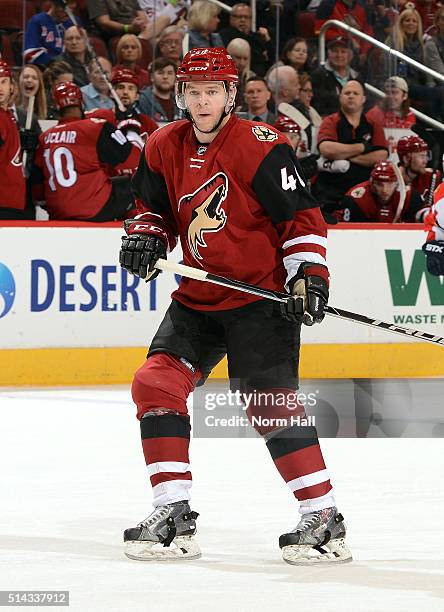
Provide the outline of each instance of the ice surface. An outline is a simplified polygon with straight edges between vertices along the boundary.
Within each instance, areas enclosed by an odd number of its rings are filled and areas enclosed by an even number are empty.
[[[271,611],[286,610],[375,612],[444,610],[444,460],[443,439],[326,439],[321,442],[335,488],[338,505],[348,524],[348,542],[356,560],[350,565],[308,568],[292,567],[281,561],[277,537],[298,521],[294,499],[278,475],[261,439],[195,439],[191,447],[194,482],[192,507],[202,515],[198,518],[199,540],[204,556],[198,561],[155,564],[127,560],[123,555],[122,531],[143,519],[151,512],[150,489],[141,451],[140,437],[128,388],[0,391],[1,425],[0,458],[2,469],[0,541],[0,590],[23,589],[70,590],[70,608],[43,608],[82,611]]]

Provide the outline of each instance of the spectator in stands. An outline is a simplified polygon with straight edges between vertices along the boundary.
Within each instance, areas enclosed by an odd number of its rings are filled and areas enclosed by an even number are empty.
[[[367,15],[363,4],[358,0],[322,0],[316,13],[316,32],[319,32],[322,25],[329,20],[338,20],[373,37],[373,31],[367,20]],[[357,39],[351,39],[352,47],[360,54],[360,63],[364,64],[366,60],[366,55],[371,48],[370,43]],[[329,28],[326,33],[326,40],[332,40],[342,35],[342,31],[336,28]]]
[[[112,181],[108,173],[108,167],[113,167],[128,161],[133,156],[132,166],[136,165],[140,155],[140,148],[127,140],[121,132],[117,133],[115,127],[107,122],[98,122],[91,119],[83,119],[82,96],[80,89],[73,83],[65,83],[55,87],[54,95],[60,114],[60,120],[58,125],[48,130],[40,136],[40,144],[36,157],[36,165],[40,170],[40,174],[44,187],[44,196],[50,219],[103,222],[125,218],[134,205],[129,181],[127,177],[118,177]],[[66,166],[62,167],[54,162],[54,156],[65,159]]]
[[[319,127],[322,121],[321,117],[314,107],[311,105],[314,93],[313,88],[312,81],[310,75],[306,74],[300,75],[299,80],[300,87],[299,94],[299,99],[306,109],[309,116],[311,122],[315,127]]]
[[[253,32],[251,28],[251,7],[245,3],[238,3],[233,5],[229,21],[230,26],[219,31],[225,47],[234,38],[244,38],[250,44],[251,50],[251,69],[257,74],[261,76],[265,75],[270,64],[270,60],[273,56],[273,43],[269,32],[267,28],[263,27],[258,28],[257,32]]]
[[[66,29],[74,25],[70,20],[65,10],[57,0],[49,0],[49,7],[47,11],[36,14],[30,19],[25,28],[24,49],[24,59],[25,63],[32,63],[41,66],[46,66],[53,60],[60,55],[63,50],[63,46],[64,36]],[[75,1],[69,0],[68,4],[71,9],[75,8]]]
[[[136,34],[141,34],[148,24],[146,13],[140,9],[138,0],[127,0],[123,1],[109,0],[88,0],[87,2],[89,17],[94,23],[103,37],[107,39],[129,33]]]
[[[444,74],[444,5],[439,7],[435,15],[435,20],[436,32],[434,36],[425,41],[425,64],[440,74]]]
[[[381,125],[366,117],[364,112],[365,98],[365,92],[363,83],[356,80],[350,80],[344,86],[340,95],[340,111],[325,118],[320,127],[318,135],[318,146],[321,157],[318,163],[320,170],[313,190],[314,194],[324,206],[329,213],[337,208],[337,204],[351,187],[369,179],[371,170],[375,163],[386,160],[388,156],[388,144]]]
[[[300,105],[299,98],[300,86],[298,73],[291,66],[282,66],[270,70],[266,79],[276,105],[277,105],[281,102],[284,102],[295,105],[298,109]]]
[[[188,15],[189,49],[200,48],[220,47],[224,46],[221,38],[217,31],[219,24],[219,18],[220,8],[213,4],[207,0],[195,0],[191,7]]]
[[[90,77],[90,84],[87,85],[81,88],[85,111],[92,110],[96,108],[109,109],[114,109],[114,103],[109,94],[109,87],[103,76],[102,72],[97,65],[96,61],[92,60],[88,66]],[[110,61],[106,58],[100,56],[98,59],[103,71],[109,79],[111,75],[112,66]]]
[[[416,117],[410,110],[410,101],[408,95],[408,83],[401,77],[391,77],[385,81],[384,87],[386,96],[379,103],[368,111],[367,116],[379,123],[385,128],[397,128],[408,129],[416,124]]]
[[[391,18],[392,14],[389,7],[386,6],[385,0],[375,0],[371,11],[368,17],[369,24],[372,28],[374,37],[378,40],[382,42],[391,34],[393,24]]]
[[[385,68],[388,76],[396,75],[405,78],[409,86],[410,98],[424,106],[424,112],[430,116],[437,118],[442,114],[443,97],[442,92],[442,87],[435,87],[432,77],[404,62],[394,57],[386,55],[385,60]],[[386,41],[388,45],[420,63],[425,64],[425,52],[420,14],[415,9],[404,9],[395,23],[392,35]]]
[[[272,68],[279,66],[288,65],[292,67],[297,71],[299,75],[310,72],[308,48],[306,40],[300,37],[294,37],[287,41],[281,53],[279,61],[272,66]]]
[[[429,155],[429,148],[426,142],[421,138],[415,135],[401,137],[397,144],[397,151],[399,159],[399,165],[405,181],[407,185],[411,185],[423,198],[431,204],[432,202],[430,195],[434,173],[433,169],[428,167]],[[434,180],[434,188],[440,184],[442,176],[440,171],[437,171]]]
[[[171,24],[174,24],[185,19],[191,2],[188,0],[171,0],[138,0],[140,8],[145,11],[149,25],[153,24],[158,35],[163,29]]]
[[[379,222],[383,223],[422,222],[429,208],[424,202],[418,193],[407,186],[404,201],[400,203],[401,195],[398,186],[398,180],[393,165],[389,162],[378,162],[372,169],[369,180],[362,182],[349,189],[341,203],[341,208],[336,212],[337,220],[347,222]]]
[[[162,33],[159,38],[155,51],[155,58],[161,57],[165,59],[172,59],[175,63],[177,68],[180,63],[183,54],[182,43],[183,45],[184,32],[180,27],[174,26],[168,26]]]
[[[144,89],[141,93],[138,105],[140,112],[146,114],[157,122],[167,122],[176,120],[182,118],[182,114],[176,105],[174,92],[175,78],[177,67],[173,59],[158,58],[151,64],[151,79],[152,85]]]
[[[54,61],[48,66],[43,75],[45,86],[48,110],[47,119],[58,119],[58,110],[52,97],[52,92],[55,85],[67,82],[72,82],[74,78],[70,64],[64,61]]]
[[[420,15],[424,32],[427,32],[428,29],[433,27],[435,23],[435,19],[436,11],[440,8],[442,4],[440,0],[414,0],[413,4]]]
[[[239,38],[230,41],[227,47],[227,51],[231,56],[237,67],[239,75],[239,82],[237,86],[237,91],[236,95],[235,108],[241,107],[244,99],[244,91],[246,82],[250,77],[255,76],[254,72],[250,70],[251,52],[250,45],[246,40]]]
[[[268,105],[271,98],[271,92],[264,78],[257,76],[255,76],[248,79],[245,86],[244,97],[246,105],[247,119],[254,121],[260,121],[273,126],[277,116],[269,110]]]
[[[142,57],[142,45],[138,37],[132,34],[126,34],[121,37],[118,42],[116,48],[116,56],[117,64],[115,67],[125,68],[132,71],[138,76],[140,89],[142,89],[149,85],[149,75],[148,71],[140,66],[140,61]]]
[[[70,65],[74,81],[79,87],[89,84],[89,76],[86,67],[91,59],[91,56],[87,48],[86,41],[86,33],[84,29],[80,29],[75,26],[66,29],[64,40],[64,52],[56,60],[64,61]]]
[[[34,113],[37,118],[43,120],[47,118],[47,104],[43,76],[39,68],[32,64],[23,66],[19,76],[19,95],[17,103],[17,108],[19,108],[26,112],[27,111],[30,96],[35,96],[34,103]]]
[[[338,111],[339,107],[339,96],[344,85],[351,79],[359,79],[359,75],[350,65],[353,54],[349,44],[349,40],[343,37],[339,37],[330,41],[327,45],[327,61],[324,66],[320,66],[311,73],[311,78],[314,92],[313,105],[320,115],[325,116]]]
[[[35,218],[35,213],[32,208],[27,207],[26,184],[22,168],[22,161],[21,142],[16,119],[10,108],[10,100],[13,92],[12,81],[12,73],[10,68],[4,60],[0,60],[0,219],[26,219]]]

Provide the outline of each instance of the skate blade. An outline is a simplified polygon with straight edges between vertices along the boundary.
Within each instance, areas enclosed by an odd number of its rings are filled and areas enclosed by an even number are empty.
[[[292,565],[304,566],[325,565],[329,565],[349,563],[353,560],[352,555],[343,538],[332,540],[320,548],[316,549],[309,545],[290,545],[282,548],[283,560]]]
[[[173,561],[200,558],[201,552],[198,543],[192,536],[181,536],[174,538],[170,546],[164,547],[161,543],[146,541],[126,541],[125,554],[129,559],[141,561]]]

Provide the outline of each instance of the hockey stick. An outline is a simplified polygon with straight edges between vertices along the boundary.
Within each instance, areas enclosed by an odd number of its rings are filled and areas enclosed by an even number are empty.
[[[125,112],[125,108],[99,61],[97,54],[89,39],[87,34],[85,32],[85,41],[88,51],[99,70],[109,89],[111,97],[113,98],[120,112]],[[83,37],[84,33],[78,23],[76,18],[68,4],[67,0],[55,0],[64,9],[72,23],[77,27],[79,34]]]
[[[404,179],[398,165],[392,162],[393,167],[396,175],[399,187],[400,197],[398,205],[395,216],[392,223],[397,223],[402,213],[406,197],[406,187]]]
[[[229,279],[225,277],[206,272],[202,270],[181,264],[169,261],[160,258],[156,263],[156,268],[163,271],[167,271],[197,280],[211,283],[252,294],[263,298],[285,303],[290,299],[295,299],[288,294],[281,292],[265,289],[240,281]],[[443,346],[444,346],[444,338],[420,331],[402,327],[348,311],[330,306],[326,306],[325,310],[325,314],[335,317],[402,335],[415,338]],[[302,315],[302,298],[299,298],[301,310]]]
[[[278,108],[278,112],[285,115],[294,121],[300,126],[301,130],[305,130],[310,124],[310,121],[299,111],[293,106],[285,102],[279,104]]]
[[[34,109],[35,96],[33,95],[29,97],[25,126],[25,131],[29,131],[31,128]],[[25,179],[28,178],[27,163],[28,157],[28,153],[25,149],[22,156],[22,172]]]

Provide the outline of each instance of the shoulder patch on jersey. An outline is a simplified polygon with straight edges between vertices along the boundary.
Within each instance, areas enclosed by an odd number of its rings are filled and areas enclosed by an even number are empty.
[[[350,192],[350,194],[351,196],[358,199],[363,197],[366,191],[365,187],[358,187],[354,189]]]
[[[106,123],[107,121],[106,119],[94,117],[89,117],[90,121],[92,121],[96,123]]]
[[[266,142],[272,142],[278,139],[278,135],[276,132],[265,126],[260,125],[252,126],[252,131],[255,136],[259,141]]]

